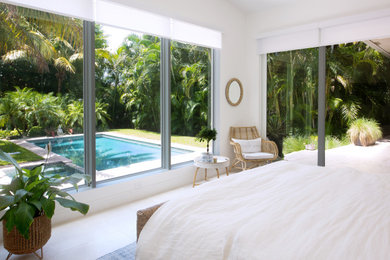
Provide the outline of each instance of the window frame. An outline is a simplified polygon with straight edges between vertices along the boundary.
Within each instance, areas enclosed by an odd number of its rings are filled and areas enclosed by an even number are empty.
[[[95,63],[95,37],[94,33],[95,23],[83,20],[84,55],[83,66],[84,66],[83,77],[84,101],[84,134],[85,155],[84,162],[86,175],[90,175],[92,180],[91,187],[96,188],[97,184],[124,179],[128,179],[132,175],[126,175],[101,181],[97,181],[96,176],[96,145],[95,92],[95,67],[90,65]],[[167,38],[160,38],[161,43],[160,48],[160,124],[161,146],[161,167],[156,169],[140,172],[133,175],[138,176],[142,174],[149,174],[172,169],[172,165],[179,167],[183,165],[187,166],[191,161],[176,164],[172,164],[171,159],[171,84],[170,80],[171,76],[171,51],[170,49],[172,40]],[[218,95],[216,95],[215,86],[219,85],[219,63],[220,51],[211,47],[211,59],[210,63],[211,69],[211,73],[208,109],[208,125],[219,130],[215,121],[215,108],[218,103]],[[219,153],[219,145],[213,141],[213,152]]]

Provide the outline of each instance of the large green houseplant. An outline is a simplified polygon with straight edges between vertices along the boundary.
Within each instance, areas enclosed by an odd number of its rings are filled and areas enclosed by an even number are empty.
[[[8,154],[0,150],[0,159],[11,163],[15,168],[15,174],[10,184],[0,186],[0,210],[5,210],[4,214],[1,218],[3,221],[3,227],[4,247],[11,253],[19,254],[26,253],[32,253],[43,246],[50,237],[51,231],[51,226],[50,221],[55,211],[55,201],[65,208],[69,208],[74,211],[78,211],[85,215],[89,209],[89,205],[78,202],[68,193],[60,189],[60,185],[71,184],[77,189],[79,181],[85,179],[85,175],[77,174],[69,176],[61,176],[57,174],[45,174],[45,168],[46,164],[42,164],[32,169],[21,168],[19,164]],[[20,240],[26,240],[18,244],[27,244],[37,237],[36,235],[31,235],[33,228],[32,224],[38,219],[43,218],[48,219],[49,234],[44,242],[38,248],[20,249],[18,245],[12,245],[10,251],[7,235],[13,233],[17,233],[12,235],[13,237],[18,236]],[[48,151],[50,154],[50,144]]]

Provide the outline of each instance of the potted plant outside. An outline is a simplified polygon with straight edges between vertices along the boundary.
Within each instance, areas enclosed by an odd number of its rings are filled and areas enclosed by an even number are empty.
[[[278,155],[281,159],[282,158],[284,157],[283,150],[283,143],[286,136],[287,136],[285,122],[279,117],[274,114],[270,114],[267,120],[267,135],[269,139],[270,140],[275,142],[278,148]]]
[[[352,122],[347,132],[348,135],[352,143],[358,146],[365,146],[374,145],[376,141],[382,137],[382,132],[380,127],[378,123],[373,119],[359,118]]]
[[[0,159],[11,163],[15,168],[16,173],[9,185],[0,185],[0,210],[5,210],[4,214],[1,218],[3,225],[3,238],[4,246],[9,252],[8,258],[13,254],[25,254],[34,253],[37,257],[42,258],[35,251],[42,249],[51,236],[51,219],[55,211],[55,201],[65,208],[69,208],[74,211],[78,211],[85,215],[89,209],[89,205],[78,202],[68,193],[60,189],[60,186],[64,184],[71,184],[77,189],[79,182],[83,179],[87,179],[83,174],[75,174],[68,176],[61,176],[57,174],[45,174],[45,163],[31,169],[21,168],[19,164],[8,154],[0,150]],[[50,153],[50,144],[47,152]]]
[[[203,153],[202,156],[202,160],[209,161],[207,162],[212,162],[213,160],[213,155],[209,153],[209,144],[211,140],[215,141],[216,140],[217,132],[215,129],[213,129],[206,127],[202,127],[201,131],[196,136],[198,141],[207,143],[207,153]]]

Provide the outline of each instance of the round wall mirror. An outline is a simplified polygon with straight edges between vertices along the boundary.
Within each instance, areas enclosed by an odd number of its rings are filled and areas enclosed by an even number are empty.
[[[225,91],[226,98],[229,104],[233,106],[235,106],[239,105],[242,100],[243,96],[243,88],[241,82],[237,78],[233,78],[227,83]]]

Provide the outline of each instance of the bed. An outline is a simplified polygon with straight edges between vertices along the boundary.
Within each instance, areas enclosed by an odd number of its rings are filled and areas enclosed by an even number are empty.
[[[144,226],[139,238],[137,246],[136,259],[262,259],[389,259],[390,253],[390,175],[360,172],[349,168],[313,167],[285,161],[281,161],[247,171],[204,184],[185,195],[165,203],[157,209]]]

